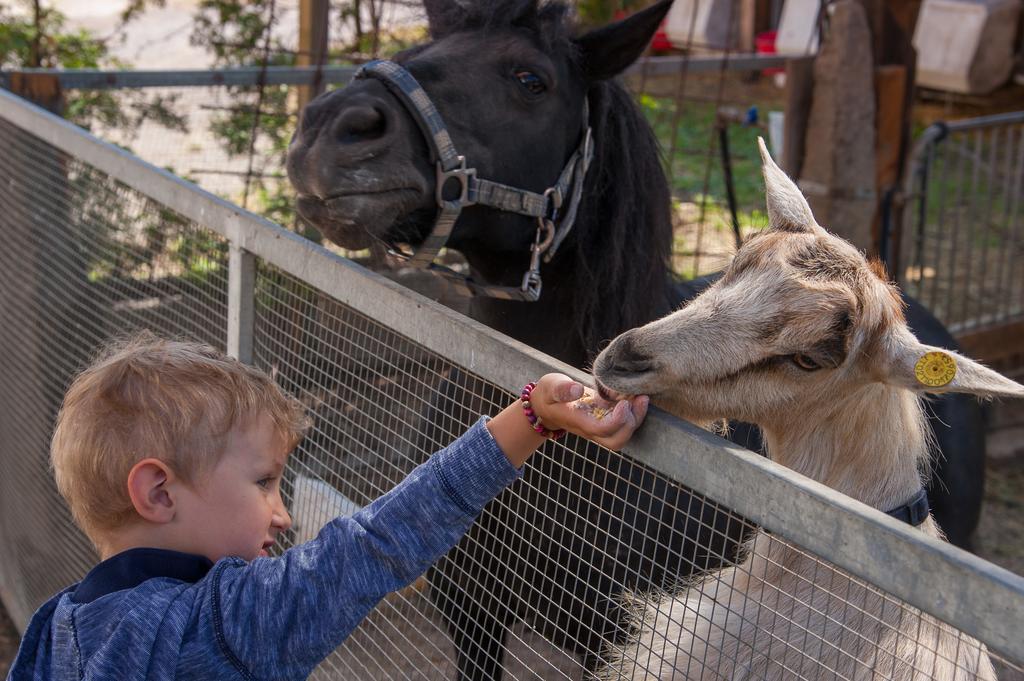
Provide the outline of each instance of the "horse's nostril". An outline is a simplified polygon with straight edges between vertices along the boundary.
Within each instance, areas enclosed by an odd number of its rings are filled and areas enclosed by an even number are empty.
[[[386,118],[383,112],[372,106],[351,106],[342,110],[335,125],[336,138],[343,144],[352,144],[379,139],[387,132]]]

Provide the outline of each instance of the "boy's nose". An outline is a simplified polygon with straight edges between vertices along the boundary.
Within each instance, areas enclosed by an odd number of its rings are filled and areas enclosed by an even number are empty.
[[[278,494],[278,504],[273,514],[272,521],[273,525],[278,528],[282,532],[286,531],[292,526],[292,519],[281,497]]]

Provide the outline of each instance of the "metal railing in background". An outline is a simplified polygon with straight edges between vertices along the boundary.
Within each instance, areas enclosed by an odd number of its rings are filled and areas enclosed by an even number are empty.
[[[0,467],[0,597],[20,628],[43,599],[84,574],[96,557],[71,522],[49,476],[47,450],[53,419],[69,379],[107,338],[139,328],[211,342],[262,367],[316,412],[315,427],[287,464],[285,491],[296,525],[287,545],[308,537],[335,514],[350,512],[391,487],[432,451],[456,437],[482,413],[493,413],[513,399],[523,380],[556,369],[586,381],[588,377],[149,164],[9,94],[0,92],[0,186],[4,187],[0,224],[6,247],[0,251],[0,313],[11,322],[0,326]],[[927,612],[988,645],[1011,670],[1024,663],[1024,578],[1008,572],[657,410],[621,455],[574,437],[548,443],[521,480],[490,504],[473,532],[444,559],[446,578],[471,590],[513,560],[576,561],[581,579],[614,567],[640,598],[669,587],[694,567],[676,553],[680,525],[702,522],[691,504],[658,514],[637,499],[640,489],[687,490],[732,523],[756,523],[815,565],[805,586],[814,599],[828,593],[837,638],[858,635],[847,623],[864,619],[863,592],[884,603],[883,638],[895,616],[902,632],[928,630]],[[353,636],[316,671],[316,678],[452,678],[455,674],[452,629],[467,626],[468,613],[457,599],[438,609],[435,586],[420,583],[386,598]],[[542,575],[514,613],[505,665],[505,679],[580,679],[583,658],[604,652],[601,638],[572,654],[550,643],[566,624],[589,617],[612,597],[581,598],[561,582]],[[787,606],[767,595],[755,605],[794,627],[803,588]],[[858,675],[886,654],[879,640],[859,641]],[[667,573],[656,581],[649,572],[654,555],[666,560]],[[977,641],[958,635],[955,645],[976,651]],[[930,646],[923,632],[908,645]],[[534,512],[542,505],[555,513],[539,517]],[[890,678],[876,667],[871,678]]]
[[[912,152],[904,195],[902,232],[895,250],[899,261],[893,272],[902,288],[929,308],[972,354],[990,359],[1024,351],[1024,203],[1024,111],[932,124],[920,135]]]
[[[166,168],[216,194],[297,231],[308,232],[293,214],[294,195],[286,177],[284,160],[287,146],[299,117],[297,89],[316,83],[329,89],[347,84],[357,66],[328,65],[321,67],[254,67],[223,69],[166,71],[118,71],[29,69],[0,73],[0,86],[9,89],[32,78],[53,78],[68,103],[65,115],[105,140],[127,148],[154,165]],[[729,94],[720,83],[784,66],[788,58],[776,55],[729,53],[716,55],[658,56],[641,58],[624,73],[625,79],[659,136],[675,203],[676,242],[673,266],[686,278],[722,268],[735,250],[734,221],[729,212],[740,211],[743,231],[759,227],[748,217],[764,208],[760,195],[748,189],[759,180],[759,161],[751,131],[737,124],[730,155],[723,162],[718,145],[726,133],[720,109],[751,109],[757,100],[738,96],[735,82]],[[735,177],[740,201],[726,202]]]
[[[262,83],[268,85],[310,85],[318,80],[327,84],[346,84],[359,66],[345,65],[287,67],[281,66],[170,70],[23,69],[0,72],[0,87],[11,89],[12,82],[19,76],[54,75],[63,89],[113,89],[155,87],[254,86]],[[675,75],[683,68],[692,73],[716,73],[722,71],[751,71],[784,67],[789,56],[755,54],[735,54],[718,56],[659,56],[641,58],[626,70],[625,75]]]

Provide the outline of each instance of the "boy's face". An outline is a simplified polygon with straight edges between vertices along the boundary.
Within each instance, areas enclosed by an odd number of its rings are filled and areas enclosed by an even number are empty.
[[[205,556],[215,562],[223,557],[235,556],[248,560],[267,555],[267,549],[276,542],[277,535],[290,527],[292,521],[281,498],[280,483],[288,452],[268,416],[262,415],[232,429],[228,436],[225,452],[213,471],[193,489],[183,489],[178,500],[178,517],[188,529],[193,552]]]

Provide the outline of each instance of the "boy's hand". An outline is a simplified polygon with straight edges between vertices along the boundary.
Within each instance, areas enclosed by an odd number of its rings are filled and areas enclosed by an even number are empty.
[[[646,416],[649,400],[645,394],[614,402],[605,401],[594,391],[562,374],[552,373],[544,376],[539,380],[531,395],[533,409],[546,428],[551,430],[564,429],[596,442],[612,450],[618,450],[627,442]]]

